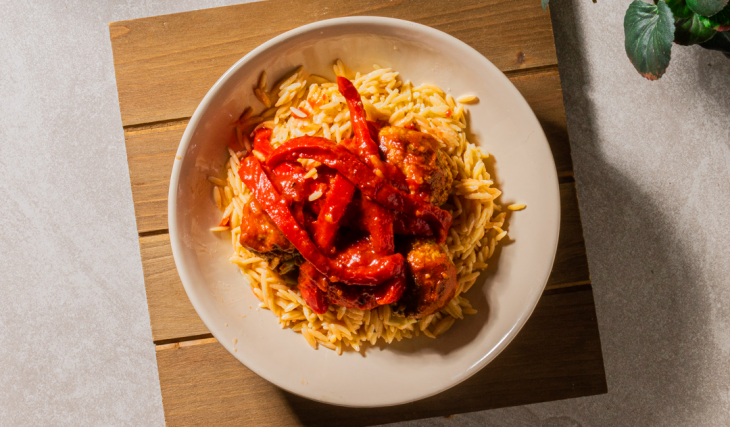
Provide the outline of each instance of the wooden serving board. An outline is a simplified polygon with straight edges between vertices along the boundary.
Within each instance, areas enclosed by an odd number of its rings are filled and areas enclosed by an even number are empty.
[[[445,4],[439,0],[371,0],[349,1],[319,0],[272,0],[254,3],[113,23],[109,25],[150,316],[157,357],[166,422],[170,425],[371,425],[604,393],[607,389],[575,185],[565,115],[550,18],[536,0],[466,0]],[[562,218],[557,255],[546,291],[529,321],[507,349],[478,374],[448,391],[421,401],[396,407],[363,410],[329,406],[294,396],[268,383],[243,366],[215,340],[198,317],[188,299],[176,271],[167,234],[167,192],[175,152],[190,116],[209,88],[238,59],[263,42],[283,32],[314,21],[350,15],[375,15],[411,20],[442,30],[470,44],[500,68],[521,92],[535,112],[548,137],[560,179]]]

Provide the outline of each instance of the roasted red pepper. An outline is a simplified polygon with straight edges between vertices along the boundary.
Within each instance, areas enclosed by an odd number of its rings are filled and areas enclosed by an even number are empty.
[[[338,172],[332,181],[323,206],[320,211],[315,225],[314,240],[319,247],[324,253],[329,254],[334,253],[334,240],[341,221],[354,194],[355,190],[355,186]]]
[[[394,253],[393,212],[366,198],[360,199],[360,205],[362,210],[360,218],[365,229],[370,233],[373,250],[376,254],[385,255]]]
[[[337,82],[339,91],[346,99],[350,113],[350,118],[355,137],[357,153],[366,163],[370,156],[376,156],[380,161],[378,147],[371,135],[363,104],[359,93],[352,83],[347,79],[343,77],[337,77]]]
[[[307,304],[315,313],[322,314],[327,311],[329,304],[329,300],[327,296],[327,280],[310,262],[306,262],[300,266],[298,281],[298,288],[304,300]]]
[[[316,313],[322,314],[327,311],[330,302],[350,308],[370,309],[380,305],[390,304],[399,300],[406,288],[406,281],[405,274],[401,274],[375,287],[357,287],[344,285],[340,283],[332,283],[308,261],[301,265],[298,280],[298,287],[305,302]]]
[[[313,137],[299,137],[288,141],[273,152],[266,163],[271,167],[275,167],[286,161],[292,161],[303,158],[316,160],[336,170],[358,187],[364,194],[383,206],[389,209],[401,212],[426,220],[435,232],[438,242],[443,244],[452,220],[451,216],[448,212],[396,189],[383,178],[376,174],[349,152],[335,145],[325,138]]]
[[[374,285],[381,283],[392,277],[404,272],[404,259],[402,255],[395,254],[378,258],[368,265],[354,268],[347,268],[338,261],[327,258],[310,239],[305,229],[297,223],[286,200],[282,197],[274,186],[264,170],[258,159],[253,156],[248,156],[242,161],[239,174],[243,182],[254,194],[257,200],[277,226],[298,250],[305,259],[310,262],[333,282],[341,281],[349,284]]]
[[[272,130],[267,128],[262,127],[256,130],[254,134],[254,144],[253,149],[268,157],[274,150],[270,143],[270,139],[272,134]]]
[[[330,283],[328,289],[327,296],[330,302],[342,306],[349,308],[355,308],[363,310],[375,308],[380,305],[385,305],[390,304],[399,300],[403,294],[406,288],[406,282],[405,275],[399,275],[380,285],[373,287],[356,287],[343,285],[339,283]]]
[[[360,95],[352,83],[344,77],[337,77],[338,90],[346,99],[355,136],[354,140],[343,141],[343,146],[357,156],[377,174],[387,178],[397,189],[407,190],[404,176],[400,169],[381,160],[377,142],[379,127],[375,122],[366,121],[366,115]]]
[[[407,215],[399,211],[394,217],[394,234],[404,235],[433,236],[433,231],[428,222],[422,219]]]
[[[379,130],[380,132],[381,127],[378,123],[370,121],[367,121],[369,133],[373,141],[377,144],[379,135]]]
[[[298,162],[284,162],[276,167],[273,171],[275,178],[274,183],[278,191],[287,199],[294,202],[304,202],[312,192],[311,183],[304,179],[307,172]]]
[[[398,301],[403,294],[406,288],[406,283],[407,283],[405,274],[402,274],[393,278],[387,282],[377,286],[373,293],[376,300],[379,305],[387,305]]]
[[[398,235],[432,236],[433,232],[429,224],[425,220],[408,215],[401,212],[394,212],[393,219],[393,234]],[[366,230],[365,226],[362,219],[364,214],[361,204],[361,199],[355,199],[349,204],[343,225],[360,229]]]
[[[273,182],[279,192],[287,199],[296,202],[300,202],[306,199],[309,195],[311,189],[309,183],[304,178],[307,172],[298,162],[284,162],[276,167],[273,171],[275,178]],[[255,132],[254,141],[254,149],[267,159],[274,150],[270,143],[270,139],[272,134],[272,130],[265,128],[260,128]]]

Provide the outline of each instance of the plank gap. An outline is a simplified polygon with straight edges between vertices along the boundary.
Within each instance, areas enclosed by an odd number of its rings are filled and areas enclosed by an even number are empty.
[[[504,70],[503,73],[509,78],[521,77],[528,76],[534,76],[539,74],[554,73],[559,73],[558,64],[551,64],[549,65],[535,66],[518,69],[508,70]]]
[[[170,344],[179,344],[187,341],[190,345],[200,344],[209,339],[212,338],[214,339],[213,335],[210,333],[198,335],[168,339],[153,341],[157,347],[158,351],[163,347]],[[201,342],[195,342],[199,340]]]
[[[571,171],[571,173],[570,174],[560,175],[558,177],[559,184],[572,183],[576,182],[575,181],[574,176]]]
[[[186,127],[191,117],[182,117],[150,122],[127,125],[122,127],[127,135],[133,134],[144,133],[143,131],[156,130],[163,128],[169,128],[179,126]]]
[[[587,290],[592,290],[592,286],[590,283],[586,283],[580,284],[576,283],[575,285],[567,286],[560,286],[545,290],[542,295],[543,297],[566,293],[586,291]]]
[[[139,237],[155,236],[158,235],[169,234],[169,233],[168,229],[158,229],[160,230],[155,230],[149,231],[139,232]]]
[[[590,285],[590,280],[585,280],[583,281],[579,281],[568,283],[547,285],[545,288],[544,292],[545,292],[556,289],[571,287],[581,286],[586,285]]]

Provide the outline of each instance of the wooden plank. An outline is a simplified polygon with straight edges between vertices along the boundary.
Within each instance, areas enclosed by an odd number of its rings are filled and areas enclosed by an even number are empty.
[[[557,173],[559,177],[573,176],[573,166],[567,128],[567,122],[563,100],[562,88],[558,68],[552,68],[520,75],[509,76],[511,81],[521,93],[532,109],[545,133],[555,161]]]
[[[571,178],[572,164],[550,18],[531,0],[467,0],[445,6],[437,0],[363,0],[358,2],[274,0],[264,3],[248,4],[109,24],[133,191],[153,335],[158,347],[158,364],[167,423],[171,425],[369,425],[602,393],[606,386],[591,288],[578,205]],[[313,21],[348,15],[372,15],[398,17],[426,24],[451,34],[476,48],[509,76],[528,101],[546,132],[561,180],[561,232],[555,263],[546,291],[527,325],[505,352],[479,374],[450,391],[413,404],[374,410],[354,410],[323,405],[286,393],[256,376],[227,353],[214,339],[190,340],[210,336],[189,302],[174,265],[167,235],[166,205],[170,174],[175,152],[189,116],[213,82],[238,59],[259,44],[284,31]]]
[[[138,232],[143,233],[167,229],[167,199],[170,176],[176,150],[187,123],[186,119],[152,127],[127,129],[125,133],[128,159]],[[572,161],[567,135],[567,127],[562,98],[562,93],[559,75],[557,69],[549,69],[523,76],[512,76],[511,79],[530,105],[544,129],[551,147],[559,176],[572,176]]]
[[[515,339],[493,362],[467,381],[439,395],[410,404],[376,409],[358,409],[338,407],[314,402],[291,394],[279,389],[256,375],[240,363],[216,342],[205,341],[201,345],[167,346],[156,353],[167,426],[221,425],[288,426],[362,426],[431,417],[603,393],[607,392],[591,287],[586,285],[563,292],[544,295],[529,321]]]
[[[296,0],[274,0],[266,2],[254,3],[112,23],[109,25],[123,126],[189,117],[212,84],[235,62],[258,45],[283,32],[311,22],[343,16],[370,15],[400,18],[425,24],[450,34],[471,45],[503,71],[511,71],[557,64],[550,16],[535,5],[535,0],[465,0],[449,3],[447,7],[439,0],[362,0],[355,2],[320,0],[303,2]]]
[[[130,131],[125,131],[125,137],[129,170],[138,232],[143,233],[167,229],[167,206],[169,183],[176,152],[181,138],[187,124],[187,119],[152,128]]]
[[[140,237],[140,247],[153,339],[156,343],[187,337],[209,334],[208,330],[201,320],[192,306],[181,282],[175,266],[168,234]]]
[[[558,245],[552,271],[547,284],[547,288],[562,287],[577,284],[589,283],[590,277],[580,214],[576,190],[574,182],[560,184],[561,210],[560,231]]]
[[[200,320],[189,301],[176,270],[167,234],[140,237],[140,244],[153,336],[153,340],[157,343],[184,339],[209,333]],[[561,218],[561,227],[555,263],[548,282],[548,289],[585,284],[590,280],[574,183],[560,184],[562,213]]]

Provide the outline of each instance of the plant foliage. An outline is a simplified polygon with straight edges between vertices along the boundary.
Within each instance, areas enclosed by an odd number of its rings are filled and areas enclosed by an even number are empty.
[[[711,28],[724,27],[730,26],[730,2],[723,10],[722,10],[714,15],[707,17],[703,16],[699,16],[699,19],[707,26]],[[729,29],[725,27],[724,31],[728,31]]]
[[[639,73],[651,80],[657,80],[665,73],[671,58],[672,42],[682,45],[699,45],[704,48],[722,52],[730,59],[730,0],[653,0],[654,5],[645,1],[636,0],[629,5],[624,18],[625,50],[630,60]],[[543,9],[547,8],[549,0],[541,0]]]
[[[728,0],[687,0],[687,4],[692,11],[699,15],[706,16],[711,16],[719,12],[728,4]]]
[[[625,47],[627,55],[638,72],[648,79],[655,80],[662,76],[668,66],[671,56],[671,48],[675,30],[673,15],[669,7],[663,0],[654,5],[637,0],[630,4],[624,19]]]
[[[675,21],[675,31],[674,42],[681,45],[690,45],[702,43],[708,41],[716,34],[716,30],[708,26],[701,20],[699,15],[693,14],[691,17],[683,19],[679,19]]]
[[[730,31],[723,32],[718,32],[713,38],[706,42],[699,45],[707,49],[719,51],[723,53],[726,57],[730,58]]]

